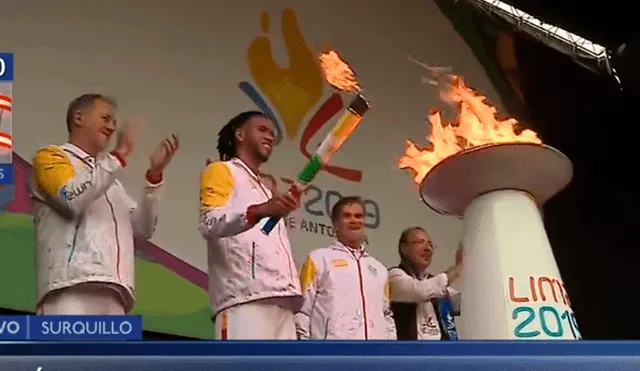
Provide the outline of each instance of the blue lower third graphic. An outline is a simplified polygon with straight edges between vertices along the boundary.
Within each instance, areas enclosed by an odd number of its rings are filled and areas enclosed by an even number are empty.
[[[228,371],[322,371],[343,369],[353,371],[534,371],[538,370],[551,371],[638,371],[640,357],[616,357],[612,358],[592,356],[577,357],[563,356],[541,356],[493,357],[461,356],[278,356],[209,356],[201,357],[179,356],[175,357],[157,356],[88,357],[34,356],[0,356],[0,368],[15,371],[54,370],[77,371],[93,370],[110,371],[123,371],[135,369],[141,371],[200,371],[205,370]]]
[[[140,316],[0,316],[0,340],[81,340],[85,341],[98,340],[102,341],[109,340],[140,340],[142,336],[142,320]]]
[[[15,342],[0,342],[0,370],[7,369],[14,371],[81,371],[90,370],[113,371],[137,370],[144,371],[200,371],[205,370],[228,371],[321,371],[345,369],[352,371],[489,371],[637,371],[640,363],[640,342],[544,341],[477,341],[429,342],[379,341],[356,342],[348,341],[194,341],[172,342],[157,341],[65,342]],[[5,329],[17,332],[16,324],[6,325]]]
[[[12,164],[0,164],[0,185],[8,185],[13,184],[14,177],[13,166]]]

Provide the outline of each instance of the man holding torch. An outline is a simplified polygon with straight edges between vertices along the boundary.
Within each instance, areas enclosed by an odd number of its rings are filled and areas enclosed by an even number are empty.
[[[286,228],[283,221],[276,223],[273,233],[266,235],[259,230],[266,218],[282,218],[299,207],[300,199],[291,194],[275,195],[259,175],[260,166],[269,159],[274,143],[274,124],[265,114],[255,111],[247,111],[235,116],[219,131],[218,148],[220,161],[209,163],[201,174],[200,193],[200,231],[207,242],[209,277],[209,293],[213,316],[216,339],[225,340],[253,339],[258,340],[296,340],[294,313],[301,305],[301,294]]]
[[[274,141],[274,123],[261,112],[250,111],[242,113],[230,120],[219,133],[218,148],[221,161],[209,164],[202,173],[200,192],[200,231],[207,241],[211,304],[214,314],[215,339],[297,339],[294,315],[302,304],[302,297],[285,225],[281,218],[298,208],[303,190],[355,129],[369,107],[368,102],[358,93],[336,125],[323,141],[290,190],[284,194],[275,196],[259,176],[259,167],[268,160]],[[359,93],[359,88],[348,66],[338,58],[335,52],[321,55],[321,66],[330,85]]]

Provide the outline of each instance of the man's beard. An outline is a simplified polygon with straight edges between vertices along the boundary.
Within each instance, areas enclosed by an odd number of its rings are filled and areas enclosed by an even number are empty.
[[[265,163],[268,161],[269,157],[270,156],[266,156],[260,152],[260,150],[256,147],[254,151],[254,155],[257,160],[261,163]]]

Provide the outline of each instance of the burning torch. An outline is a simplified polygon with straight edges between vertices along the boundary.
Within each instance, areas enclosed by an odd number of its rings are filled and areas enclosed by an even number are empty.
[[[299,174],[296,181],[288,191],[293,197],[299,197],[307,184],[311,182],[321,169],[323,165],[328,163],[334,154],[338,151],[359,125],[364,115],[369,109],[369,104],[362,94],[354,73],[346,62],[341,60],[336,52],[332,51],[320,55],[320,66],[328,83],[338,90],[355,94],[355,96],[338,121],[321,143],[313,156]],[[260,230],[268,235],[278,223],[281,218],[270,217]]]

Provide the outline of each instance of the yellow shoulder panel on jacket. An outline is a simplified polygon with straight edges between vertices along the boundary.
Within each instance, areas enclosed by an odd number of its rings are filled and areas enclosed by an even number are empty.
[[[390,300],[390,284],[388,279],[385,283],[384,290],[384,296],[386,300]]]
[[[234,188],[234,180],[230,168],[224,163],[219,161],[211,164],[206,167],[201,174],[200,195],[200,210],[203,211],[210,208],[224,206],[229,200]]]
[[[57,196],[60,189],[64,185],[75,176],[75,169],[68,157],[64,154],[63,150],[55,146],[50,146],[42,149],[38,150],[33,160],[34,178],[39,187],[50,196]]]
[[[302,267],[300,274],[300,279],[301,289],[303,293],[310,287],[314,280],[316,275],[317,271],[316,267],[311,257],[309,255],[305,261]]]

